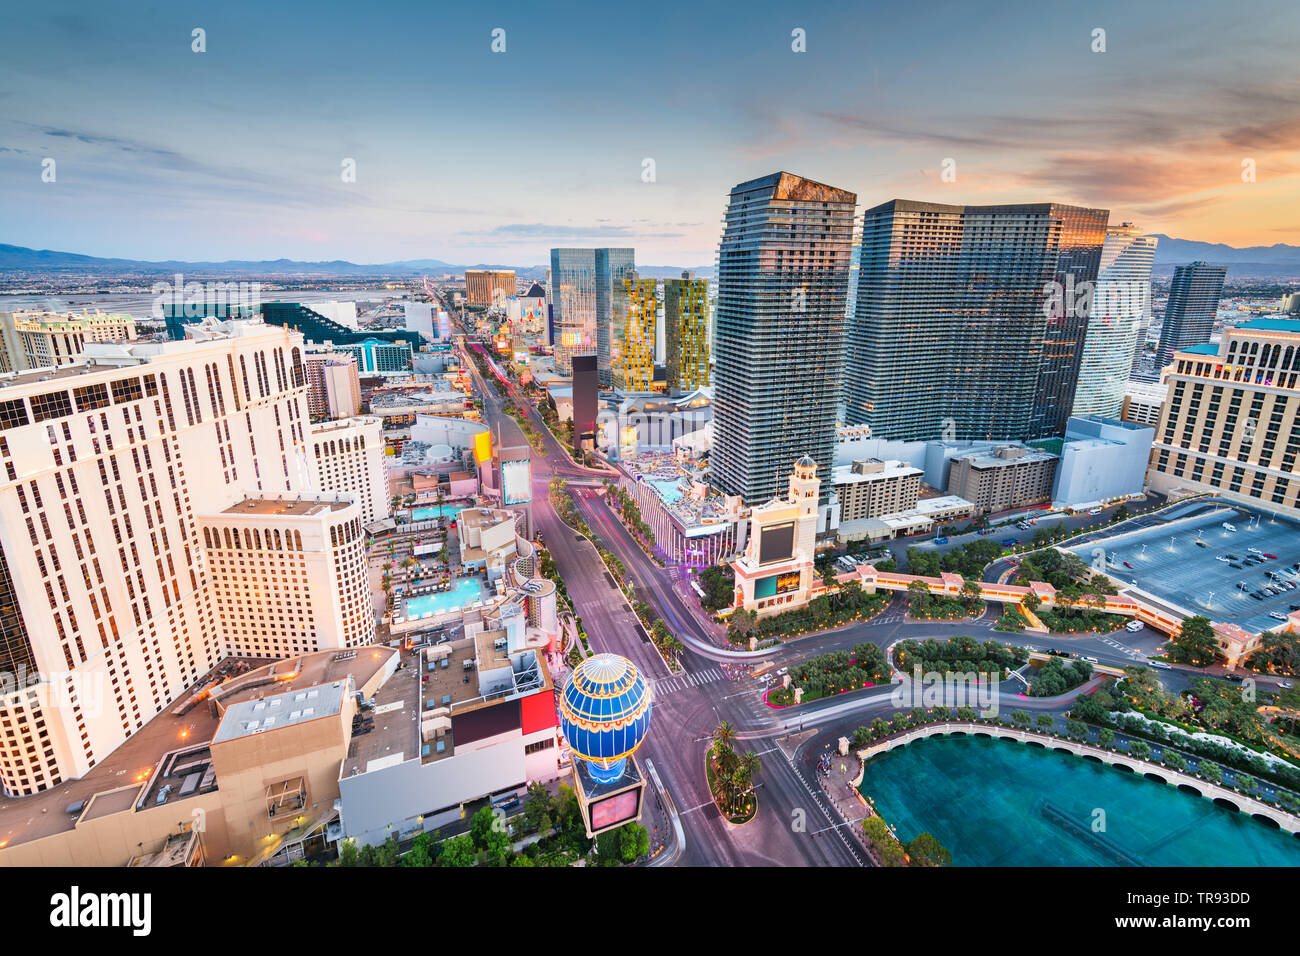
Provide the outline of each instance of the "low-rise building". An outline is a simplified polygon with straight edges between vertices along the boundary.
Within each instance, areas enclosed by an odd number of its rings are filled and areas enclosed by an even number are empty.
[[[947,491],[973,503],[978,513],[992,513],[1039,504],[1050,500],[1058,461],[1057,455],[1043,450],[1017,445],[998,446],[993,452],[962,455],[954,458],[951,463]]]
[[[872,458],[858,460],[847,466],[836,466],[833,471],[834,492],[839,502],[839,519],[841,523],[909,510],[915,506],[919,497],[923,470],[898,461],[884,461]]]

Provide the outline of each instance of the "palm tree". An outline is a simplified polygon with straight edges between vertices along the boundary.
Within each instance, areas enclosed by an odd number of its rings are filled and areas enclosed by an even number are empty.
[[[715,747],[727,748],[731,748],[735,739],[735,733],[734,728],[729,722],[725,721],[720,722],[713,735],[713,740]]]

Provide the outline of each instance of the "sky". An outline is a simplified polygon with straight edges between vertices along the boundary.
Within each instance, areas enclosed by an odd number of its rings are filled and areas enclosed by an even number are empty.
[[[149,3],[44,0],[0,7],[0,243],[104,256],[149,259],[345,259],[363,264],[432,257],[453,263],[542,264],[551,245],[632,245],[645,265],[712,264],[731,186],[782,169],[856,192],[860,211],[895,197],[957,203],[1057,201],[1108,208],[1110,218],[1176,237],[1237,245],[1300,244],[1300,80],[1294,65],[1300,7],[1294,0],[1097,2],[896,2],[601,3],[277,2],[170,0]],[[193,30],[203,29],[206,52],[194,52]],[[344,161],[355,161],[355,182],[343,182]],[[1243,181],[1244,161],[1253,161],[1254,181]]]

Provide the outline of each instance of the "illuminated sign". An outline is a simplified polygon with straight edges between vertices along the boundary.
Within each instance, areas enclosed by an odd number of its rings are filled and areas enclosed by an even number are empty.
[[[531,501],[531,475],[530,462],[527,458],[522,460],[504,461],[501,464],[503,504],[508,505],[522,504]]]
[[[777,576],[776,587],[776,593],[784,593],[799,589],[801,575],[798,571],[781,574]]]
[[[477,464],[481,464],[491,458],[491,433],[487,431],[474,434],[473,440],[474,457]]]
[[[636,818],[639,812],[641,789],[636,788],[593,802],[589,807],[591,830],[593,834]]]

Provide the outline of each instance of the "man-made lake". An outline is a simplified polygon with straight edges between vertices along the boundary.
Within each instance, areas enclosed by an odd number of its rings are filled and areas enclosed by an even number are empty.
[[[974,737],[932,737],[868,760],[861,791],[873,798],[878,809],[905,843],[926,830],[952,852],[954,866],[1300,866],[1300,838],[1178,788],[1072,755],[1013,742]],[[1094,821],[1104,822],[1104,829],[1095,830]]]

